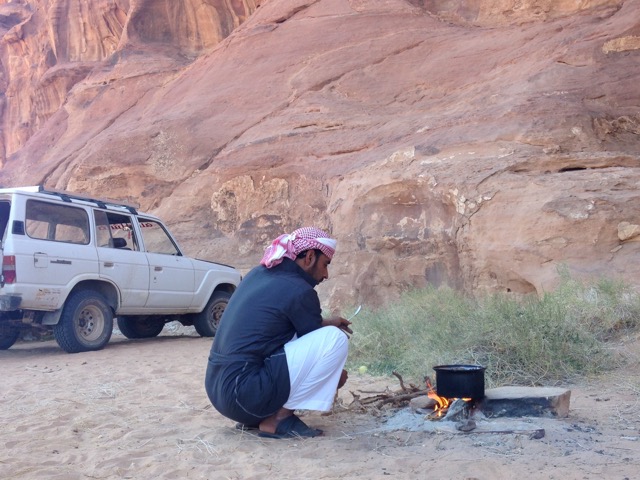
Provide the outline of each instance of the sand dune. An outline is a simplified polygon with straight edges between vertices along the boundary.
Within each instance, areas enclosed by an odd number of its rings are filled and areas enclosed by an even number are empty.
[[[271,440],[235,430],[233,422],[221,416],[210,406],[202,385],[211,339],[175,333],[148,340],[132,341],[116,335],[103,351],[70,355],[60,350],[55,342],[21,343],[0,354],[2,378],[0,389],[2,433],[0,439],[0,478],[5,479],[288,479],[423,478],[448,479],[636,479],[640,466],[640,379],[637,374],[639,343],[638,338],[624,347],[635,363],[624,369],[580,385],[572,385],[571,415],[567,419],[529,419],[532,425],[545,427],[546,437],[537,440],[514,434],[471,434],[421,429],[417,418],[412,425],[398,423],[396,417],[374,415],[339,409],[331,415],[308,413],[305,421],[326,431],[324,438],[298,440]],[[353,373],[340,398],[345,405],[353,400],[349,390],[398,388],[396,378],[374,378]]]

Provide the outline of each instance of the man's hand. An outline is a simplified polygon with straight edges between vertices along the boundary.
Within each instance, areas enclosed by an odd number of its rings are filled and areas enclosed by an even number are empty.
[[[344,386],[348,378],[348,372],[344,369],[343,368],[339,382],[337,388],[339,389],[343,386]]]
[[[353,331],[348,326],[352,323],[345,318],[337,316],[335,316],[322,320],[322,326],[335,326],[342,330],[348,334],[353,334]]]

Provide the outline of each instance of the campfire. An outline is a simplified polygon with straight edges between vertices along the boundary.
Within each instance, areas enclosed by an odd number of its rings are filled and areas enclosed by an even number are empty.
[[[446,418],[450,408],[453,405],[461,405],[463,410],[468,411],[470,410],[463,407],[468,406],[469,408],[474,400],[468,397],[459,399],[457,398],[448,398],[440,396],[436,393],[436,391],[431,384],[430,379],[426,376],[425,381],[427,389],[427,397],[435,402],[433,406],[433,411],[427,415],[427,418],[431,420],[436,420]]]
[[[431,418],[439,418],[443,417],[446,413],[451,402],[450,400],[444,397],[437,396],[437,394],[429,384],[429,382],[427,382],[429,390],[427,394],[427,397],[435,401],[434,410],[432,414],[431,413]]]
[[[545,430],[528,422],[513,420],[509,422],[502,419],[530,417],[563,418],[568,417],[571,391],[566,389],[555,387],[537,387],[505,386],[484,390],[484,375],[477,372],[483,367],[455,365],[447,366],[448,373],[454,372],[453,378],[457,380],[459,372],[474,371],[475,382],[469,382],[469,375],[462,375],[466,380],[458,384],[445,376],[445,381],[441,383],[442,376],[436,376],[435,389],[429,377],[425,377],[423,385],[419,387],[410,383],[406,385],[399,372],[392,373],[400,381],[400,390],[392,391],[388,386],[383,392],[361,391],[357,393],[351,392],[354,398],[350,405],[342,405],[348,410],[361,410],[376,415],[384,415],[391,414],[389,418],[402,420],[408,415],[415,419],[417,414],[422,415],[423,428],[441,429],[463,433],[486,434],[510,434],[527,435],[534,440],[544,437]],[[451,395],[452,391],[459,395]]]
[[[410,382],[407,386],[399,373],[393,371],[393,375],[400,381],[400,390],[395,392],[388,389],[383,392],[374,392],[360,391],[364,393],[376,394],[364,398],[359,394],[351,392],[354,399],[348,408],[357,408],[374,412],[380,412],[388,408],[398,408],[404,406],[409,402],[419,399],[424,399],[419,411],[426,414],[427,419],[432,420],[460,418],[469,416],[477,399],[466,397],[461,398],[453,397],[447,397],[439,395],[433,386],[429,377],[424,378],[424,387],[420,388]]]

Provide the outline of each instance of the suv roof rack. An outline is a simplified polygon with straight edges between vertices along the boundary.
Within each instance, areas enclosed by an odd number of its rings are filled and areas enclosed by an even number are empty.
[[[27,187],[19,189],[18,190],[41,193],[57,196],[62,200],[66,202],[70,202],[73,200],[79,200],[94,203],[100,208],[107,208],[107,206],[111,206],[124,208],[134,215],[138,214],[136,206],[113,200],[96,198],[91,197],[64,191],[46,189],[43,185],[39,185],[32,187]]]

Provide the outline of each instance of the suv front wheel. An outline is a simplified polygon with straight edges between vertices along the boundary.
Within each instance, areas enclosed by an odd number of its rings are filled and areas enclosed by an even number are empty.
[[[215,291],[202,312],[195,314],[193,324],[198,334],[204,337],[213,337],[217,330],[221,318],[231,296],[228,292],[222,291]]]
[[[113,312],[101,294],[91,290],[74,292],[70,294],[64,306],[60,320],[53,328],[54,335],[60,347],[68,353],[75,353],[102,349],[108,342],[111,336],[113,328]]]

